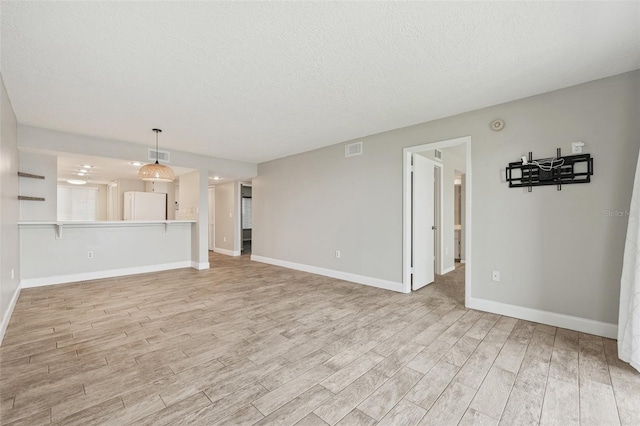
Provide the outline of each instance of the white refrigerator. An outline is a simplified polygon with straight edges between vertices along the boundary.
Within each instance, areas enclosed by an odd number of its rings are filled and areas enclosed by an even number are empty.
[[[166,220],[167,216],[167,194],[162,193],[146,192],[128,191],[124,193],[124,211],[123,219],[126,221],[143,221]]]

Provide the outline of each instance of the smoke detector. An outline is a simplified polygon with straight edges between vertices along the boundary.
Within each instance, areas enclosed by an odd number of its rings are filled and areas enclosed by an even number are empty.
[[[503,129],[505,125],[504,121],[500,119],[497,119],[490,123],[490,125],[491,129],[495,131],[499,131]]]

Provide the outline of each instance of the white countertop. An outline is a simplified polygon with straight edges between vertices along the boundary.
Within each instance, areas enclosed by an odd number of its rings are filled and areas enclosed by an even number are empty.
[[[191,224],[197,222],[194,220],[167,220],[163,221],[18,221],[18,226],[48,225],[65,226],[85,226],[89,227],[94,226],[94,227],[105,226],[132,226],[139,225],[162,224],[166,225],[179,224]]]

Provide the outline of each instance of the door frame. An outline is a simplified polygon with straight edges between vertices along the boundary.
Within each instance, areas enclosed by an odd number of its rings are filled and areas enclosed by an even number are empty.
[[[434,205],[434,221],[436,228],[434,238],[434,252],[435,260],[434,273],[437,275],[442,275],[443,269],[443,262],[442,249],[443,245],[442,230],[443,209],[444,205],[443,194],[443,164],[441,163],[435,162],[434,172],[436,170],[438,171],[434,177],[435,188],[434,195],[434,201],[436,201],[436,205]]]
[[[215,251],[215,185],[208,185],[207,190],[207,202],[209,207],[208,218],[207,216],[208,222],[207,234],[208,238],[208,251]],[[211,232],[213,227],[213,239]],[[211,220],[213,215],[213,221]]]
[[[412,153],[436,149],[441,149],[466,144],[466,186],[465,201],[466,205],[465,226],[466,230],[465,251],[465,306],[468,306],[471,292],[471,276],[472,260],[471,256],[472,238],[471,218],[472,214],[472,197],[471,136],[465,136],[457,138],[438,141],[421,145],[403,148],[403,275],[402,292],[411,293],[411,262],[412,224],[411,220],[412,206],[411,161]]]

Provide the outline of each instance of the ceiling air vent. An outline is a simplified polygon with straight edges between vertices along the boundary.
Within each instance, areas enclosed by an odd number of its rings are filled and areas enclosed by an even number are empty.
[[[362,154],[362,143],[360,140],[360,142],[349,144],[345,146],[345,157],[357,156]]]
[[[441,161],[442,159],[442,154],[440,150],[436,149],[434,151],[434,158]]]
[[[157,161],[156,160],[156,153],[157,155],[157,160],[161,163],[169,163],[170,161],[170,152],[161,150],[157,151],[154,149],[149,149],[148,152],[148,159],[153,162]]]

